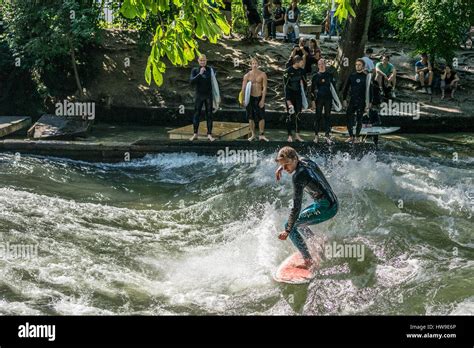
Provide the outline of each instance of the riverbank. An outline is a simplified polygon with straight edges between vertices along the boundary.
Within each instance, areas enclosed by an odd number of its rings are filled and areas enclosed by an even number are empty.
[[[291,143],[281,140],[286,139],[286,131],[279,129],[269,130],[266,135],[273,141],[267,142],[250,142],[245,139],[241,139],[230,141],[219,141],[211,142],[205,141],[169,140],[167,132],[172,129],[168,127],[132,127],[101,124],[93,132],[89,138],[72,141],[50,140],[33,140],[25,139],[18,135],[13,139],[0,140],[0,152],[4,152],[68,158],[93,162],[125,162],[144,157],[148,154],[175,153],[195,153],[199,155],[217,156],[223,151],[229,156],[229,151],[252,151],[276,152],[280,147],[290,144],[303,154],[312,152],[324,154],[335,153],[340,151],[357,154],[376,149],[374,145],[370,142],[358,144],[353,146],[344,142],[344,137],[336,136],[336,144],[329,146],[322,143],[316,144],[312,142],[312,132],[305,132],[301,133],[306,142],[302,143],[297,142]]]

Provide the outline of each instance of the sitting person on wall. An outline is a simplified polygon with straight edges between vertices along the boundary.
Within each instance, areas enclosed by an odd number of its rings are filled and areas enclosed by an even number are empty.
[[[297,5],[298,1],[296,0],[292,0],[291,4],[287,11],[285,15],[285,22],[283,28],[285,38],[285,42],[288,42],[288,32],[289,28],[293,28],[295,35],[295,41],[297,42],[299,39],[299,25],[300,15],[301,13]]]
[[[273,14],[273,19],[271,23],[271,31],[270,38],[272,39],[276,39],[276,31],[277,27],[282,26],[283,26],[285,22],[285,18],[286,10],[282,6],[281,0],[275,0],[274,3],[275,9],[274,7]]]
[[[455,70],[453,70],[451,65],[446,65],[446,66],[441,76],[441,99],[445,99],[445,93],[446,91],[450,92],[450,95],[451,99],[454,99],[454,94],[458,86],[458,84],[460,80],[459,76]]]

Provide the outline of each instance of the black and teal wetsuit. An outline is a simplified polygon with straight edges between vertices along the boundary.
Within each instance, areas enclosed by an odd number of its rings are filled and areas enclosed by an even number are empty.
[[[289,237],[296,247],[302,254],[304,258],[310,259],[311,257],[304,239],[303,232],[307,238],[312,234],[311,230],[307,227],[310,225],[317,224],[327,220],[335,216],[338,210],[338,200],[331,187],[317,164],[310,160],[305,158],[301,158],[298,163],[292,179],[294,187],[293,207],[288,220],[285,226],[285,230],[289,233]],[[306,190],[314,200],[312,204],[301,211],[304,190]]]

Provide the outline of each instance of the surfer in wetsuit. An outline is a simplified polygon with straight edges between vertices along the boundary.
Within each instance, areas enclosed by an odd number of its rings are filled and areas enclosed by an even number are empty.
[[[368,101],[366,100],[367,84],[367,76],[364,72],[365,64],[364,60],[359,58],[355,62],[356,71],[349,76],[349,80],[346,85],[343,91],[343,100],[344,106],[348,108],[346,113],[347,121],[347,127],[350,138],[346,142],[357,143],[362,127],[362,119],[364,111],[368,111],[371,108],[372,94],[371,88],[369,91]],[[353,132],[354,122],[356,118],[356,132],[355,137]],[[350,89],[350,103],[347,103],[347,99]]]
[[[245,96],[245,90],[248,82],[251,82],[251,90],[249,104],[245,107],[251,133],[251,137],[247,140],[252,141],[256,138],[255,131],[255,124],[258,123],[259,131],[259,140],[264,141],[270,141],[264,136],[265,120],[265,100],[267,92],[267,74],[259,69],[259,64],[257,58],[252,58],[250,61],[252,69],[251,71],[244,75],[241,93]]]
[[[299,135],[298,121],[303,108],[302,84],[305,91],[306,89],[306,84],[304,66],[305,62],[301,56],[295,55],[292,60],[292,65],[285,70],[284,77],[284,88],[287,111],[287,116],[286,120],[288,135],[288,142],[293,142],[292,130],[294,125],[295,131],[295,139],[301,142],[305,141]]]
[[[205,111],[207,126],[207,136],[210,142],[215,140],[212,136],[212,128],[213,124],[212,117],[213,97],[212,84],[212,68],[207,66],[207,56],[201,54],[198,59],[199,67],[193,68],[191,74],[190,83],[195,86],[195,105],[193,119],[193,136],[189,139],[192,141],[198,139],[198,135],[199,121],[203,105],[205,107]]]
[[[294,188],[293,205],[289,218],[285,226],[285,230],[279,234],[279,239],[286,240],[288,236],[295,246],[301,253],[305,262],[303,268],[310,269],[314,262],[307,247],[304,237],[310,237],[312,233],[308,226],[320,223],[329,219],[335,216],[338,210],[338,200],[327,180],[316,163],[308,159],[299,157],[296,151],[292,147],[286,146],[279,151],[275,160],[280,165],[276,171],[276,178],[279,182],[283,169],[290,174],[294,172],[292,180]],[[305,189],[315,201],[313,203],[301,211],[303,195]]]

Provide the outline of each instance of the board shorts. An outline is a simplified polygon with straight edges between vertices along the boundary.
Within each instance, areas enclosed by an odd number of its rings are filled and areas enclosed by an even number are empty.
[[[247,119],[250,120],[254,120],[252,121],[258,122],[261,120],[265,120],[265,106],[262,108],[259,107],[259,104],[262,99],[262,96],[257,97],[255,96],[250,96],[249,104],[247,105],[246,110]]]

